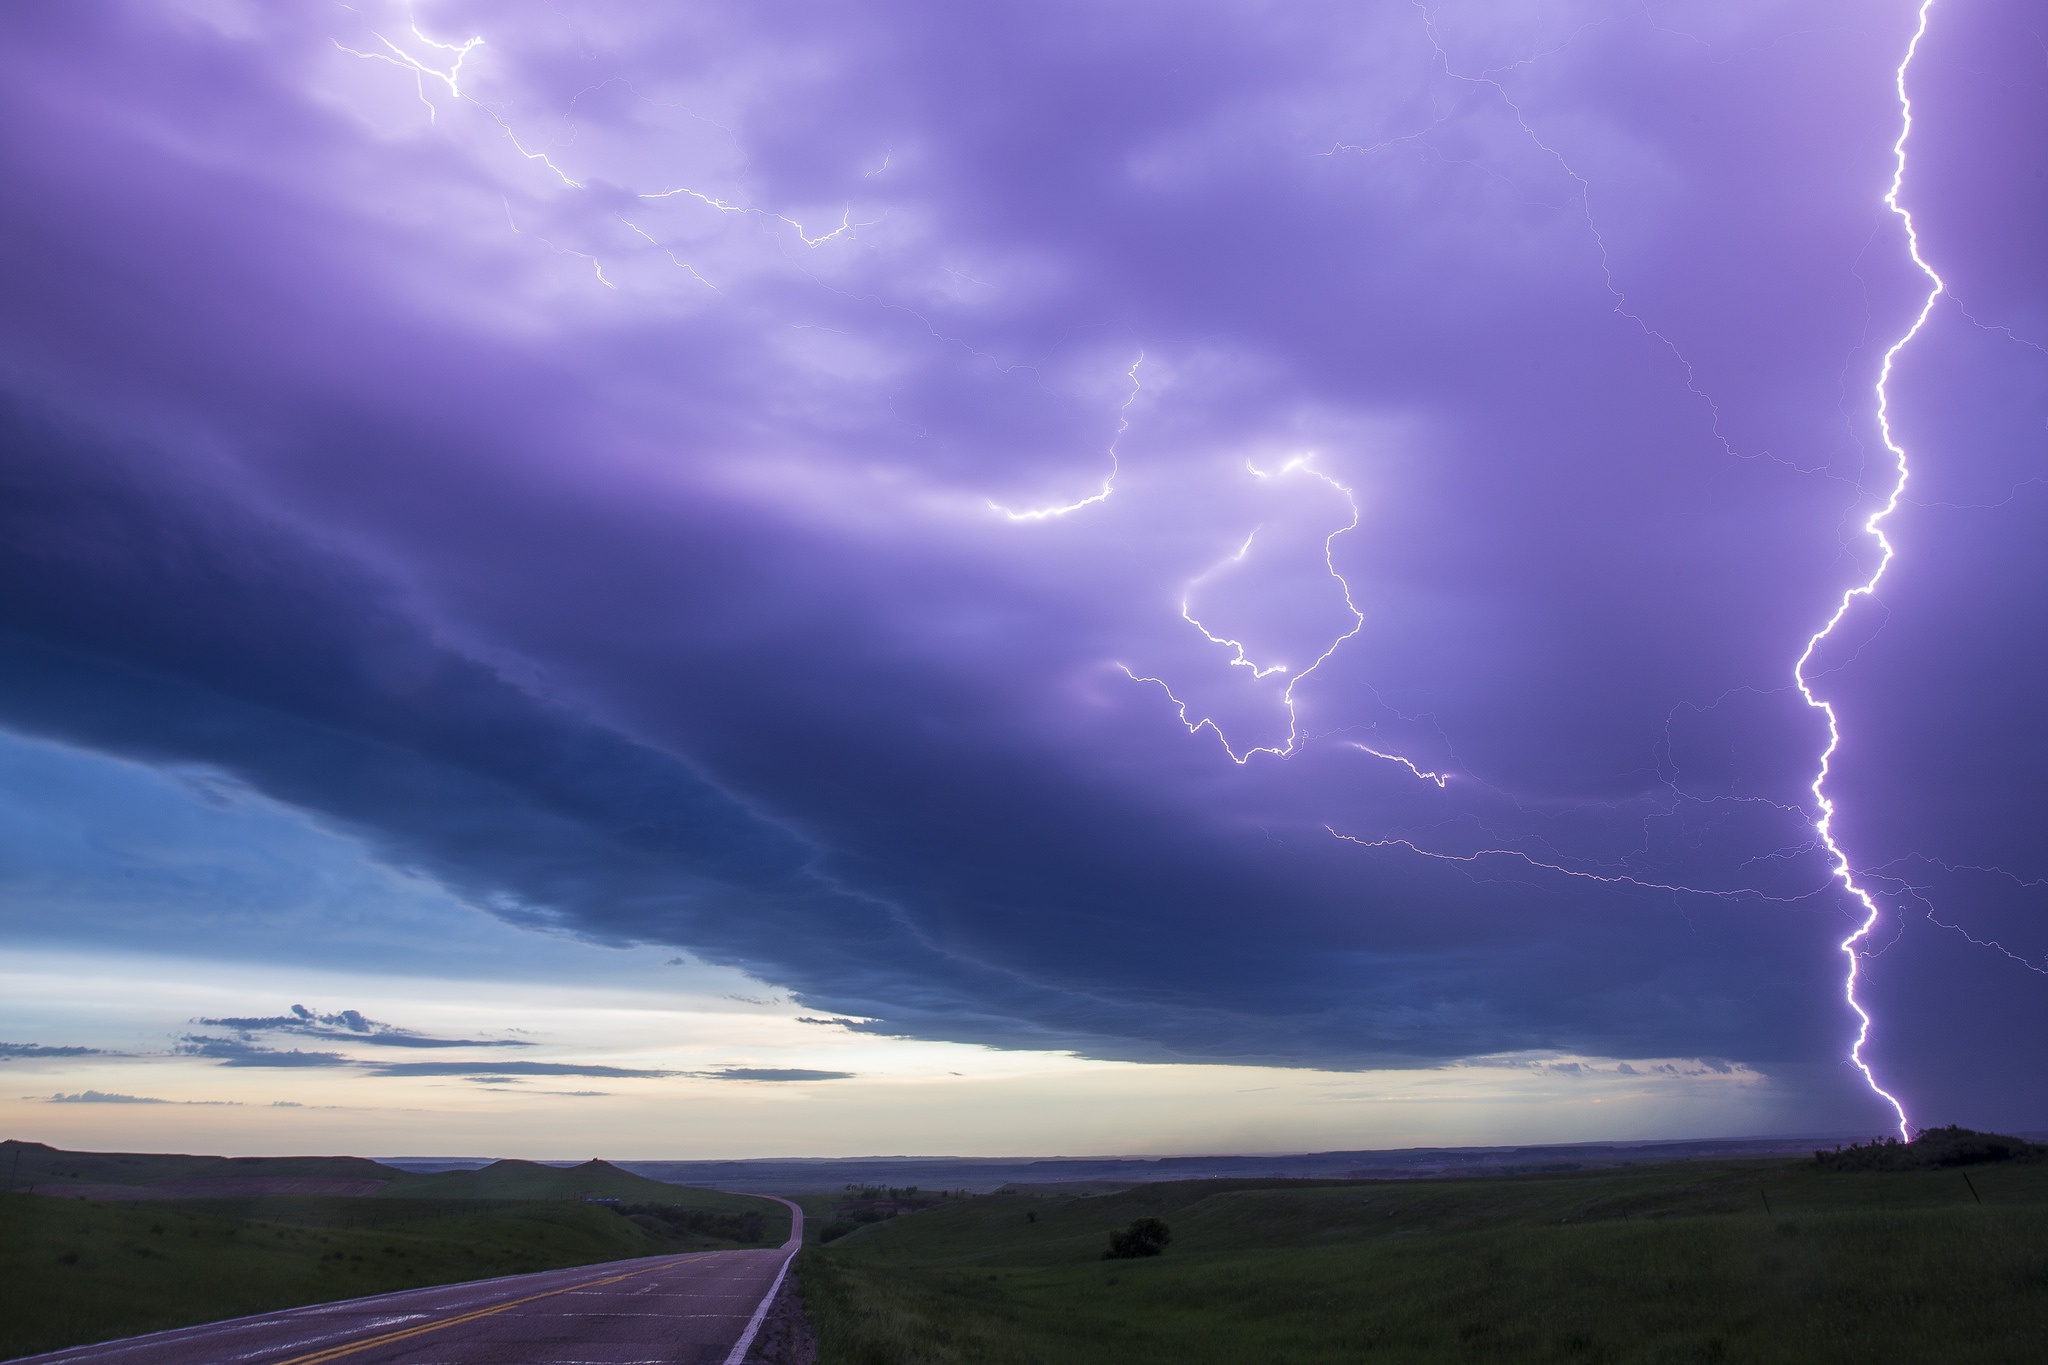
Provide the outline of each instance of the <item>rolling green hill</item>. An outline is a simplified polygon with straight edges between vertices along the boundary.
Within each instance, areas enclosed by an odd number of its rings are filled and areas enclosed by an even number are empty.
[[[799,1273],[823,1345],[819,1365],[1115,1362],[1122,1365],[1264,1362],[1757,1361],[1801,1365],[2048,1360],[2048,1166],[2017,1161],[1946,1169],[1840,1173],[1816,1161],[1687,1164],[1501,1179],[1359,1182],[1204,1181],[1151,1185],[1097,1197],[991,1194],[868,1225],[804,1253]],[[1166,1254],[1146,1260],[1103,1261],[1110,1233],[1141,1216],[1165,1219],[1173,1234]]]
[[[55,1191],[142,1187],[161,1197],[116,1200],[0,1192],[0,1359],[177,1326],[385,1291],[673,1252],[780,1244],[788,1235],[789,1213],[774,1201],[653,1182],[597,1161],[565,1169],[509,1160],[478,1171],[415,1175],[358,1158],[252,1158],[63,1152],[36,1144],[0,1144],[0,1175],[16,1168],[15,1184]],[[241,1192],[211,1197],[177,1197],[195,1181],[288,1188],[305,1180],[345,1180],[376,1189],[366,1195]]]
[[[39,1185],[91,1185],[144,1186],[163,1181],[232,1178],[317,1178],[361,1181],[389,1180],[405,1173],[359,1157],[324,1157],[238,1158],[168,1154],[70,1152],[34,1142],[0,1141],[0,1177],[11,1191]]]
[[[415,1174],[379,1167],[394,1179],[377,1198],[552,1199],[612,1198],[628,1202],[684,1202],[680,1195],[686,1191],[691,1207],[735,1211],[764,1209],[764,1202],[757,1198],[678,1186],[641,1177],[596,1159],[568,1169],[519,1160],[500,1160],[478,1170]],[[772,1203],[765,1205],[781,1214],[786,1231],[787,1211]]]

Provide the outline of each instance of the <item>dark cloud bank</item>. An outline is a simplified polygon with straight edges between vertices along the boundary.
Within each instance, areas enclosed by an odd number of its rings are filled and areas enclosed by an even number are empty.
[[[1511,28],[1482,8],[1239,10],[890,7],[863,17],[717,9],[628,46],[516,41],[527,11],[478,10],[508,101],[587,182],[509,197],[443,142],[389,139],[370,175],[350,116],[293,83],[336,39],[283,21],[233,36],[103,3],[11,11],[0,66],[8,195],[0,207],[0,724],[111,753],[222,769],[518,923],[691,949],[877,1031],[1144,1058],[1397,1066],[1520,1049],[1741,1060],[1810,1084],[1817,1123],[1870,1117],[1841,1070],[1840,940],[1854,921],[1812,843],[1809,783],[1823,733],[1787,683],[1805,638],[1873,561],[1855,526],[1887,486],[1868,385],[1917,300],[1881,191],[1897,121],[1889,82],[1913,11],[1790,5],[1660,15],[1620,4]],[[1881,609],[1857,614],[1816,672],[1843,714],[1842,837],[1885,897],[1873,1057],[1930,1121],[2048,1122],[2037,1039],[2048,999],[2035,835],[2043,815],[2041,357],[1944,306],[1898,376],[1899,427],[1918,463]],[[2027,338],[2048,334],[2041,240],[2042,73],[2012,65],[2018,6],[1938,7],[1921,92],[1926,241],[1973,317]],[[1186,587],[1252,536],[1243,575],[1202,579],[1217,630],[1302,664],[1349,625],[1319,555],[1345,514],[1326,484],[1246,477],[1303,449],[1359,494],[1360,528],[1326,544],[1367,620],[1300,689],[1300,750],[1239,765],[1116,664],[1168,677],[1238,739],[1284,741],[1285,715],[1177,614]],[[264,1048],[260,1030],[409,1048],[459,1044],[310,1013],[205,1022],[185,1050],[238,1066],[345,1066],[342,1053]],[[603,159],[656,106],[621,94],[679,84],[721,106],[700,164]],[[468,254],[392,206],[432,183],[546,222],[556,255],[501,228]],[[720,287],[661,308],[623,286],[665,264],[614,226],[632,213],[674,236]],[[692,175],[729,199],[867,225],[813,249],[777,219],[639,198]],[[555,270],[544,324],[494,325],[479,298]],[[379,1074],[632,1076],[573,1064],[389,1062]],[[987,513],[1091,493],[1115,438],[1119,484],[1098,507],[1026,524]],[[589,309],[591,258],[624,283]],[[1442,789],[1358,745],[1451,775]]]

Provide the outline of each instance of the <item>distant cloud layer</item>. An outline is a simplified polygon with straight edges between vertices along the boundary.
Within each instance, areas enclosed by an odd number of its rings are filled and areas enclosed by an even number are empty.
[[[173,1049],[176,1054],[218,1061],[225,1065],[239,1067],[297,1068],[325,1068],[353,1065],[352,1059],[340,1053],[274,1049],[242,1039],[198,1034],[188,1034],[183,1036]]]
[[[0,1062],[17,1059],[40,1058],[71,1058],[102,1055],[102,1049],[80,1046],[51,1046],[0,1042]]]
[[[672,1070],[629,1068],[604,1065],[514,1061],[510,1062],[422,1062],[376,1063],[370,1066],[370,1074],[385,1076],[569,1076],[624,1078],[659,1078],[682,1074]]]
[[[194,1022],[205,1026],[233,1029],[245,1037],[259,1033],[284,1033],[345,1040],[378,1046],[416,1048],[470,1048],[529,1047],[533,1044],[520,1040],[485,1040],[438,1038],[368,1019],[353,1009],[330,1014],[317,1014],[301,1005],[294,1005],[290,1014],[284,1016],[200,1018]]]
[[[1707,1057],[1814,1078],[1817,1112],[1857,1116],[1838,945],[1854,920],[1811,830],[1824,723],[1790,687],[1792,660],[1874,555],[1858,528],[1889,486],[1870,385],[1919,296],[1883,192],[1899,122],[1892,80],[1916,7],[1741,3],[938,5],[373,4],[328,10],[90,0],[0,16],[0,114],[17,129],[0,162],[0,727],[252,787],[514,924],[609,942],[671,945],[783,986],[818,1021],[860,1031],[1142,1059],[1408,1066],[1545,1048],[1599,1058]],[[2038,159],[2048,100],[2018,5],[1937,6],[1910,194],[1970,316],[1947,306],[1898,378],[1900,431],[1921,457],[1884,597],[1817,664],[1842,717],[1840,833],[1886,905],[1887,951],[1869,966],[1879,1062],[1940,1113],[2047,1119],[2048,1065],[2019,1043],[2048,1027],[2041,879],[2043,428],[2048,320]],[[666,1076],[570,1063],[367,1062],[340,1048],[515,1048],[304,1009],[199,1020],[179,1052],[234,1067],[369,1068],[375,1075]],[[827,1080],[844,1073],[731,1066],[729,1080]]]
[[[228,1067],[287,1069],[351,1069],[368,1076],[484,1077],[573,1076],[624,1078],[658,1078],[684,1074],[677,1071],[567,1062],[458,1060],[401,1062],[362,1057],[344,1052],[276,1048],[254,1040],[260,1034],[306,1035],[343,1040],[360,1045],[417,1048],[471,1048],[526,1047],[534,1045],[522,1040],[466,1040],[437,1038],[371,1019],[352,1009],[321,1015],[299,1004],[283,1016],[211,1017],[195,1021],[203,1025],[237,1030],[237,1036],[185,1033],[171,1049],[175,1055],[213,1061]]]

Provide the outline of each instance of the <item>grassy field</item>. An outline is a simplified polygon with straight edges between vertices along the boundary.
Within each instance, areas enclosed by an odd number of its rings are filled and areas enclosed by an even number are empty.
[[[1847,1172],[1779,1161],[1681,1164],[1504,1179],[1337,1183],[1212,1181],[1154,1185],[1093,1197],[980,1196],[864,1227],[803,1253],[801,1282],[823,1346],[819,1365],[1251,1363],[1472,1362],[2036,1362],[2048,1359],[2048,1164],[1976,1165],[1963,1171]],[[1163,1218],[1173,1230],[1171,1248],[1153,1260],[1102,1261],[1110,1232],[1143,1215]]]
[[[14,1193],[0,1195],[0,1359],[176,1326],[400,1289],[680,1251],[779,1244],[788,1236],[788,1211],[769,1201],[648,1181],[600,1163],[566,1170],[510,1161],[484,1171],[403,1178],[369,1197],[285,1195],[109,1202]],[[62,1153],[23,1153],[82,1185],[216,1177],[219,1158]],[[352,1159],[282,1159],[262,1174],[324,1176],[369,1166],[374,1179],[405,1174]],[[582,1199],[585,1192],[628,1202],[626,1212]],[[758,1239],[734,1240],[751,1212]]]
[[[51,1193],[108,1186],[148,1188],[170,1182],[287,1180],[297,1177],[384,1182],[372,1198],[545,1199],[615,1198],[630,1202],[672,1201],[681,1187],[651,1180],[596,1160],[569,1168],[517,1160],[500,1160],[480,1169],[418,1174],[357,1157],[224,1157],[199,1155],[78,1152],[11,1140],[0,1143],[0,1180],[9,1191],[39,1188]],[[783,1217],[786,1237],[786,1210],[747,1196],[692,1189],[690,1206],[734,1212],[772,1210]]]

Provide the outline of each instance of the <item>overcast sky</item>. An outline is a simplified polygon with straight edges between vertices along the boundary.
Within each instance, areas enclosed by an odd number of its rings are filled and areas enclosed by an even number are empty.
[[[1887,203],[1917,2],[12,5],[0,17],[0,1123],[22,1137],[97,1146],[582,1156],[1300,1149],[1657,1135],[1866,1133],[1896,1121],[1854,1066],[1842,943],[1876,912],[1855,946],[1866,1060],[1915,1123],[2048,1128],[2048,39],[2017,0],[1936,0],[1905,86],[1914,103],[1899,201],[1945,289],[1879,384],[1934,283]]]

